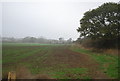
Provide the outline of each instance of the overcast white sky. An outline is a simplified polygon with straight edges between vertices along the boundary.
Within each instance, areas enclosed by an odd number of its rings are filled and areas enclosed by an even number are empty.
[[[29,36],[38,37],[42,36],[47,38],[50,39],[59,39],[57,38],[62,37],[65,39],[71,38],[75,40],[79,37],[79,33],[76,30],[80,24],[79,25],[79,20],[82,18],[84,13],[89,10],[92,9],[96,8],[101,5],[105,2],[109,2],[110,1],[114,2],[118,2],[120,0],[106,0],[108,1],[103,0],[95,1],[97,0],[88,0],[84,1],[74,0],[60,0],[56,1],[52,0],[51,1],[45,0],[28,0],[21,0],[11,1],[5,0],[0,3],[0,25],[2,29],[2,36],[7,37],[15,37],[19,38]],[[1,33],[1,28],[0,31]]]

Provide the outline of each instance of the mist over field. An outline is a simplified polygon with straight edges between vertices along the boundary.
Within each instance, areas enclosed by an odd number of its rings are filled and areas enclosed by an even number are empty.
[[[4,37],[8,37],[23,38],[28,36],[35,37],[40,37],[42,36],[48,39],[57,39],[61,37],[62,37],[66,40],[70,38],[74,39],[75,41],[79,36],[79,35],[76,30],[77,29],[79,25],[79,21],[82,17],[84,12],[91,9],[95,8],[102,4],[104,2],[59,2],[37,2],[32,3],[22,2],[18,3],[14,2],[2,3],[1,8],[2,6],[2,36]]]

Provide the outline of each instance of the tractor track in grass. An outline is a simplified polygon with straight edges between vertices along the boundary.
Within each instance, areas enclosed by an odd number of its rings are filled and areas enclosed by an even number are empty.
[[[87,54],[83,54],[71,51],[69,48],[63,48],[65,47],[59,48],[61,47],[57,47],[51,50],[54,50],[52,55],[50,55],[52,56],[48,58],[44,63],[49,65],[50,66],[54,66],[56,64],[66,64],[68,68],[88,68],[89,70],[88,75],[95,79],[104,79],[108,78],[105,74],[100,71],[99,71],[98,67],[99,69],[99,64],[88,55]]]

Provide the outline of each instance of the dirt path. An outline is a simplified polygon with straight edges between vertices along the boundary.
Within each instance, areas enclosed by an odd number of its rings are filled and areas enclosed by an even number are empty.
[[[89,70],[89,72],[88,72],[91,77],[95,79],[107,79],[105,78],[109,79],[108,78],[103,72],[99,71],[98,67],[99,69],[99,64],[88,55],[87,54],[83,54],[71,51],[71,50],[66,47],[67,48],[63,47],[57,47],[55,48],[51,50],[53,50],[53,54],[50,56],[52,57],[50,57],[45,61],[43,62],[49,65],[50,66],[54,66],[56,64],[68,64],[68,67],[73,68],[79,68],[77,67],[84,68],[88,68]]]

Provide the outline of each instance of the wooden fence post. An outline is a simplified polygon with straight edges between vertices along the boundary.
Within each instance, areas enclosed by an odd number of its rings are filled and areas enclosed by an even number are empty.
[[[8,73],[8,81],[15,81],[16,79],[16,73],[13,71],[12,71]]]

